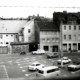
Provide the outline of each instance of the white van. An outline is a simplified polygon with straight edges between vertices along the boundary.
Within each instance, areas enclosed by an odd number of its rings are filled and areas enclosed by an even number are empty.
[[[37,76],[45,78],[52,78],[60,75],[61,72],[60,71],[58,67],[59,66],[50,66],[48,67],[40,68],[38,71]]]

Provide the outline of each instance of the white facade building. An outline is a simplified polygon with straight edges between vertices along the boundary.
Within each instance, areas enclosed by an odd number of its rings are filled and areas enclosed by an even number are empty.
[[[24,32],[23,30],[24,38],[24,42],[35,42],[35,31],[34,20],[30,20],[32,21],[28,21],[24,27]]]
[[[61,29],[62,35],[62,40],[61,38],[62,42],[62,45],[63,51],[73,50],[74,51],[80,51],[80,25],[79,24],[75,24],[74,23],[72,24],[71,24],[67,23],[69,24],[64,24],[62,23],[61,25],[62,29],[61,27],[62,31]]]

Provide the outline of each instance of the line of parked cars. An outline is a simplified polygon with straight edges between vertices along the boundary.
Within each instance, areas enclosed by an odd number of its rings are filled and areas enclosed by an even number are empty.
[[[67,70],[72,71],[80,70],[80,61],[76,61],[74,62],[70,59],[67,57],[63,57],[60,59],[56,60],[56,61],[58,65],[56,67],[55,65],[51,66],[46,66],[38,62],[31,63],[33,64],[29,66],[28,65],[28,70],[31,71],[37,71],[37,74],[36,75],[43,78],[47,78],[48,79],[49,78],[61,76],[61,72],[59,64],[60,66],[62,62],[63,64],[64,65],[69,64],[67,66]],[[44,52],[46,51],[42,50],[38,49],[40,50],[34,51],[33,50],[32,54],[46,54],[47,59],[48,58],[58,58],[59,57],[58,53],[47,54]]]
[[[38,51],[34,51],[32,52],[33,56],[35,54],[39,55],[37,54],[45,54],[45,51],[41,49],[36,50]]]
[[[46,78],[44,79],[48,78],[47,79],[50,78],[54,77],[55,76],[59,76],[61,72],[58,66],[47,66],[47,67],[42,64],[38,63],[40,62],[34,62],[36,63],[32,63],[32,65],[28,66],[28,70],[33,71],[37,71],[37,72],[36,76],[41,78],[43,79]]]

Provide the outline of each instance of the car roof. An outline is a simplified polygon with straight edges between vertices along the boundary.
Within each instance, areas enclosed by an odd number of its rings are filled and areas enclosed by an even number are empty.
[[[38,62],[33,62],[35,63],[31,63],[34,64],[41,64]]]
[[[43,70],[44,71],[52,69],[55,69],[59,67],[57,66],[49,66],[47,67],[41,68],[38,70]]]

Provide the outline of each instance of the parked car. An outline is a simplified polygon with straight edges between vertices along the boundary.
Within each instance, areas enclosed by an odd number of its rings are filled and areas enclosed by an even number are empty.
[[[45,55],[48,57],[46,58],[58,58],[58,53],[49,53]]]
[[[45,54],[45,51],[41,49],[36,50],[38,51],[33,51],[32,54]]]
[[[44,65],[39,63],[40,62],[36,62],[32,63],[32,65],[28,66],[28,70],[36,71],[37,70],[40,68],[44,68]]]
[[[58,66],[47,66],[49,67],[40,68],[37,73],[36,76],[39,77],[37,76],[42,77],[45,79],[53,78],[54,77],[59,76],[61,72]]]
[[[23,51],[19,53],[21,54],[19,55],[25,55],[27,53]]]
[[[58,64],[61,64],[61,62],[64,64],[70,63],[72,60],[67,57],[62,57],[61,59],[57,60]]]
[[[71,64],[67,66],[69,67],[67,67],[69,71],[75,71],[80,70],[80,61],[75,61]]]

